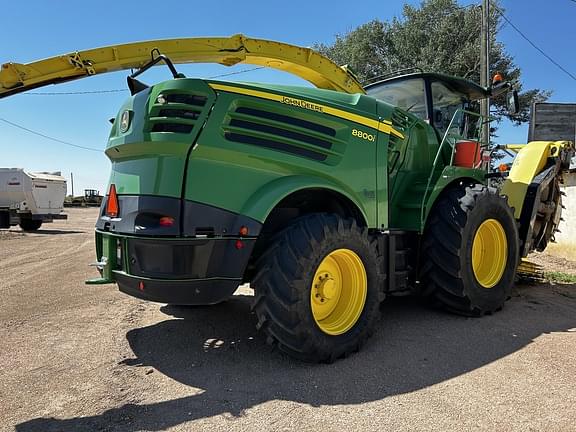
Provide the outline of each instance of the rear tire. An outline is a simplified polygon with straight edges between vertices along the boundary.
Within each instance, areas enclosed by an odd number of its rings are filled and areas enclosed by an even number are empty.
[[[473,184],[462,185],[449,189],[439,198],[428,219],[422,245],[421,268],[422,294],[437,305],[455,313],[471,316],[479,316],[492,313],[501,309],[508,298],[514,281],[519,257],[519,245],[518,232],[512,210],[505,199],[483,185]]]
[[[38,230],[41,226],[42,224],[42,220],[23,219],[20,222],[19,226],[20,226],[22,230],[27,231],[34,231]]]
[[[311,362],[331,362],[358,350],[372,332],[380,314],[379,306],[384,297],[382,267],[375,242],[371,242],[366,229],[358,227],[354,220],[327,214],[312,214],[301,218],[270,240],[268,247],[256,264],[256,274],[251,284],[255,290],[254,308],[258,318],[258,327],[268,335],[267,341],[292,357]]]

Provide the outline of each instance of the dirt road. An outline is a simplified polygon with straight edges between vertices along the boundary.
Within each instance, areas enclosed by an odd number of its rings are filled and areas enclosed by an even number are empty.
[[[69,209],[70,220],[59,221],[34,234],[23,234],[15,228],[0,235],[0,430],[5,431],[244,431],[355,431],[476,430],[499,431],[576,431],[576,285],[519,286],[502,312],[482,319],[467,319],[424,308],[411,298],[386,301],[376,334],[362,352],[330,365],[310,365],[297,362],[269,350],[262,336],[255,331],[255,318],[250,312],[250,290],[245,288],[230,302],[206,308],[176,308],[143,302],[119,293],[114,286],[85,286],[82,281],[97,274],[87,263],[94,261],[93,238],[94,209]]]

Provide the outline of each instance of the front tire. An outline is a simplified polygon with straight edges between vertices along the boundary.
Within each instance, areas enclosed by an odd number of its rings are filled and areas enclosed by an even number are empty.
[[[25,219],[22,219],[19,224],[22,230],[29,232],[38,230],[41,226],[43,221],[39,220]]]
[[[505,199],[482,184],[469,184],[451,188],[442,195],[429,215],[422,244],[421,275],[424,296],[443,308],[453,312],[469,316],[479,316],[492,313],[502,308],[504,303],[509,297],[515,277],[519,256],[519,245],[518,232],[512,210]]]
[[[371,242],[366,229],[358,227],[354,220],[326,214],[314,214],[302,217],[272,239],[267,249],[258,260],[256,274],[252,282],[256,297],[254,306],[258,319],[258,325],[268,336],[268,342],[293,357],[309,362],[330,362],[358,350],[372,332],[379,316],[379,306],[384,297],[382,267],[375,242]]]

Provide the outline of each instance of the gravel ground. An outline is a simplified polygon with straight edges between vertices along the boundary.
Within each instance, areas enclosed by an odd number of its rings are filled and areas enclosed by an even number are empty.
[[[499,431],[575,431],[576,425],[576,285],[547,285],[519,286],[502,312],[480,319],[463,318],[424,308],[411,298],[393,299],[383,305],[383,317],[374,336],[361,352],[331,365],[305,365],[268,349],[263,336],[255,331],[255,318],[250,312],[250,290],[242,287],[231,301],[213,307],[177,308],[148,303],[123,295],[113,286],[85,286],[82,281],[97,274],[87,263],[94,261],[93,238],[94,209],[68,209],[69,221],[59,221],[34,234],[24,234],[15,228],[0,233],[0,431],[248,431],[367,431],[451,431],[474,430]]]

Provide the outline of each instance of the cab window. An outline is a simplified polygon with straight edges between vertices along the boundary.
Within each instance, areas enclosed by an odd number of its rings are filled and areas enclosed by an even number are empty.
[[[424,120],[428,119],[426,105],[425,84],[424,79],[418,78],[386,83],[379,85],[372,86],[366,89],[367,94],[381,101],[400,108],[413,114]]]
[[[464,95],[448,88],[447,86],[440,82],[434,81],[431,85],[432,105],[433,109],[432,122],[441,135],[444,135],[450,124],[456,111],[465,108],[466,99]],[[464,118],[460,121],[456,121],[451,127],[460,129],[464,127],[463,123]]]
[[[467,140],[479,140],[479,136],[482,123],[482,118],[479,114],[478,103],[469,101],[467,96],[462,93],[454,91],[441,82],[431,82],[432,112],[432,123],[442,138],[447,134],[456,137]]]

